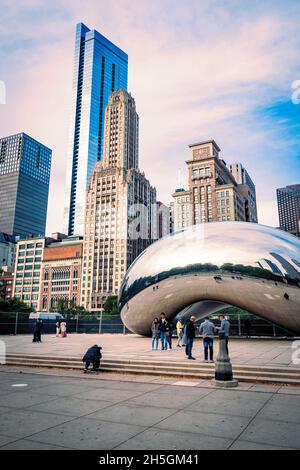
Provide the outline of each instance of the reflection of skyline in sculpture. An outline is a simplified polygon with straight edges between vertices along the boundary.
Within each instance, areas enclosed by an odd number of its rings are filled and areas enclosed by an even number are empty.
[[[122,285],[119,298],[122,317],[128,328],[143,334],[148,330],[153,318],[163,310],[172,318],[181,310],[191,304],[203,300],[214,300],[237,306],[276,322],[289,329],[300,328],[300,291],[299,287],[300,275],[300,242],[298,238],[277,229],[256,224],[237,222],[225,222],[204,224],[190,227],[165,238],[153,244],[139,256],[127,272]],[[168,295],[167,282],[176,280],[176,301],[171,301],[173,285]],[[288,305],[281,302],[286,289],[292,290]],[[150,295],[157,284],[156,293],[164,285],[164,297]],[[142,299],[147,313],[139,312],[138,304]],[[260,283],[265,287],[255,300],[255,293],[260,290]],[[225,282],[217,281],[213,278],[216,274]],[[188,281],[191,285],[183,287]],[[277,313],[277,309],[281,309],[281,313]],[[242,288],[241,280],[245,281]],[[278,292],[273,291],[275,286]]]
[[[289,278],[295,279],[299,279],[300,281],[300,275],[299,271],[294,268],[291,263],[284,258],[284,257],[279,254],[275,253],[270,253],[281,265],[285,270]]]

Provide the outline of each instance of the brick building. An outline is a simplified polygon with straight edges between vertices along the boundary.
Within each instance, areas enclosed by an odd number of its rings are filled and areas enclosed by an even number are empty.
[[[81,237],[72,236],[50,244],[45,247],[43,255],[41,278],[39,301],[38,311],[48,311],[52,308],[56,307],[59,300],[64,300],[72,302],[78,306],[80,302],[80,285],[82,262],[83,241]]]

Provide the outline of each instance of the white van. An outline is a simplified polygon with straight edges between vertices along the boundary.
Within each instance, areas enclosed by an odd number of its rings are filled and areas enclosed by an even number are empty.
[[[39,319],[44,320],[53,320],[57,321],[60,320],[64,320],[64,318],[62,314],[55,312],[31,312],[29,316],[29,320],[35,320]]]

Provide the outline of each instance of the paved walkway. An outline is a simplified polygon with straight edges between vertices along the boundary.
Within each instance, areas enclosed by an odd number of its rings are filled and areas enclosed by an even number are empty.
[[[65,338],[57,338],[53,335],[44,335],[42,344],[38,344],[32,343],[31,336],[27,335],[13,336],[0,336],[0,340],[5,341],[7,353],[34,354],[49,355],[81,357],[87,348],[94,344],[100,344],[103,348],[103,354],[105,358],[112,357],[155,360],[162,361],[185,361],[185,355],[182,348],[176,348],[176,340],[173,341],[174,348],[170,351],[151,351],[151,339],[142,337],[137,335],[105,334],[101,335],[93,334],[72,334]],[[247,364],[267,366],[300,367],[292,363],[292,354],[296,351],[292,347],[293,342],[289,340],[263,339],[232,339],[230,342],[230,353],[232,364]],[[199,362],[203,360],[202,341],[200,338],[195,340],[195,345],[193,353]],[[218,350],[218,343],[216,339],[215,346],[216,353]]]
[[[166,450],[237,449],[300,449],[300,388],[241,384],[238,390],[218,390],[210,385],[159,378],[111,374],[87,375],[74,371],[64,371],[62,378],[59,371],[25,370],[21,374],[19,369],[0,366],[0,449],[63,449],[132,450],[137,449],[148,450],[159,449]]]

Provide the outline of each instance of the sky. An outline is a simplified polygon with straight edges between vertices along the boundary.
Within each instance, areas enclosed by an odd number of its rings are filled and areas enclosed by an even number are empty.
[[[221,149],[221,157],[227,162],[241,161],[256,184],[259,222],[268,225],[278,226],[276,188],[300,182],[300,107],[293,83],[300,79],[300,2],[296,0],[150,0],[69,0],[59,1],[19,0],[15,2],[0,0],[0,81],[6,85],[6,104],[0,104],[0,137],[24,131],[52,149],[53,154],[47,225],[47,234],[62,230],[68,132],[70,115],[75,32],[76,23],[83,22],[91,29],[96,29],[126,52],[129,57],[129,78],[128,89],[135,99],[140,119],[140,167],[157,190],[158,199],[168,204],[175,189],[180,186],[186,186],[187,176],[186,161],[189,157],[189,144],[213,138]]]

